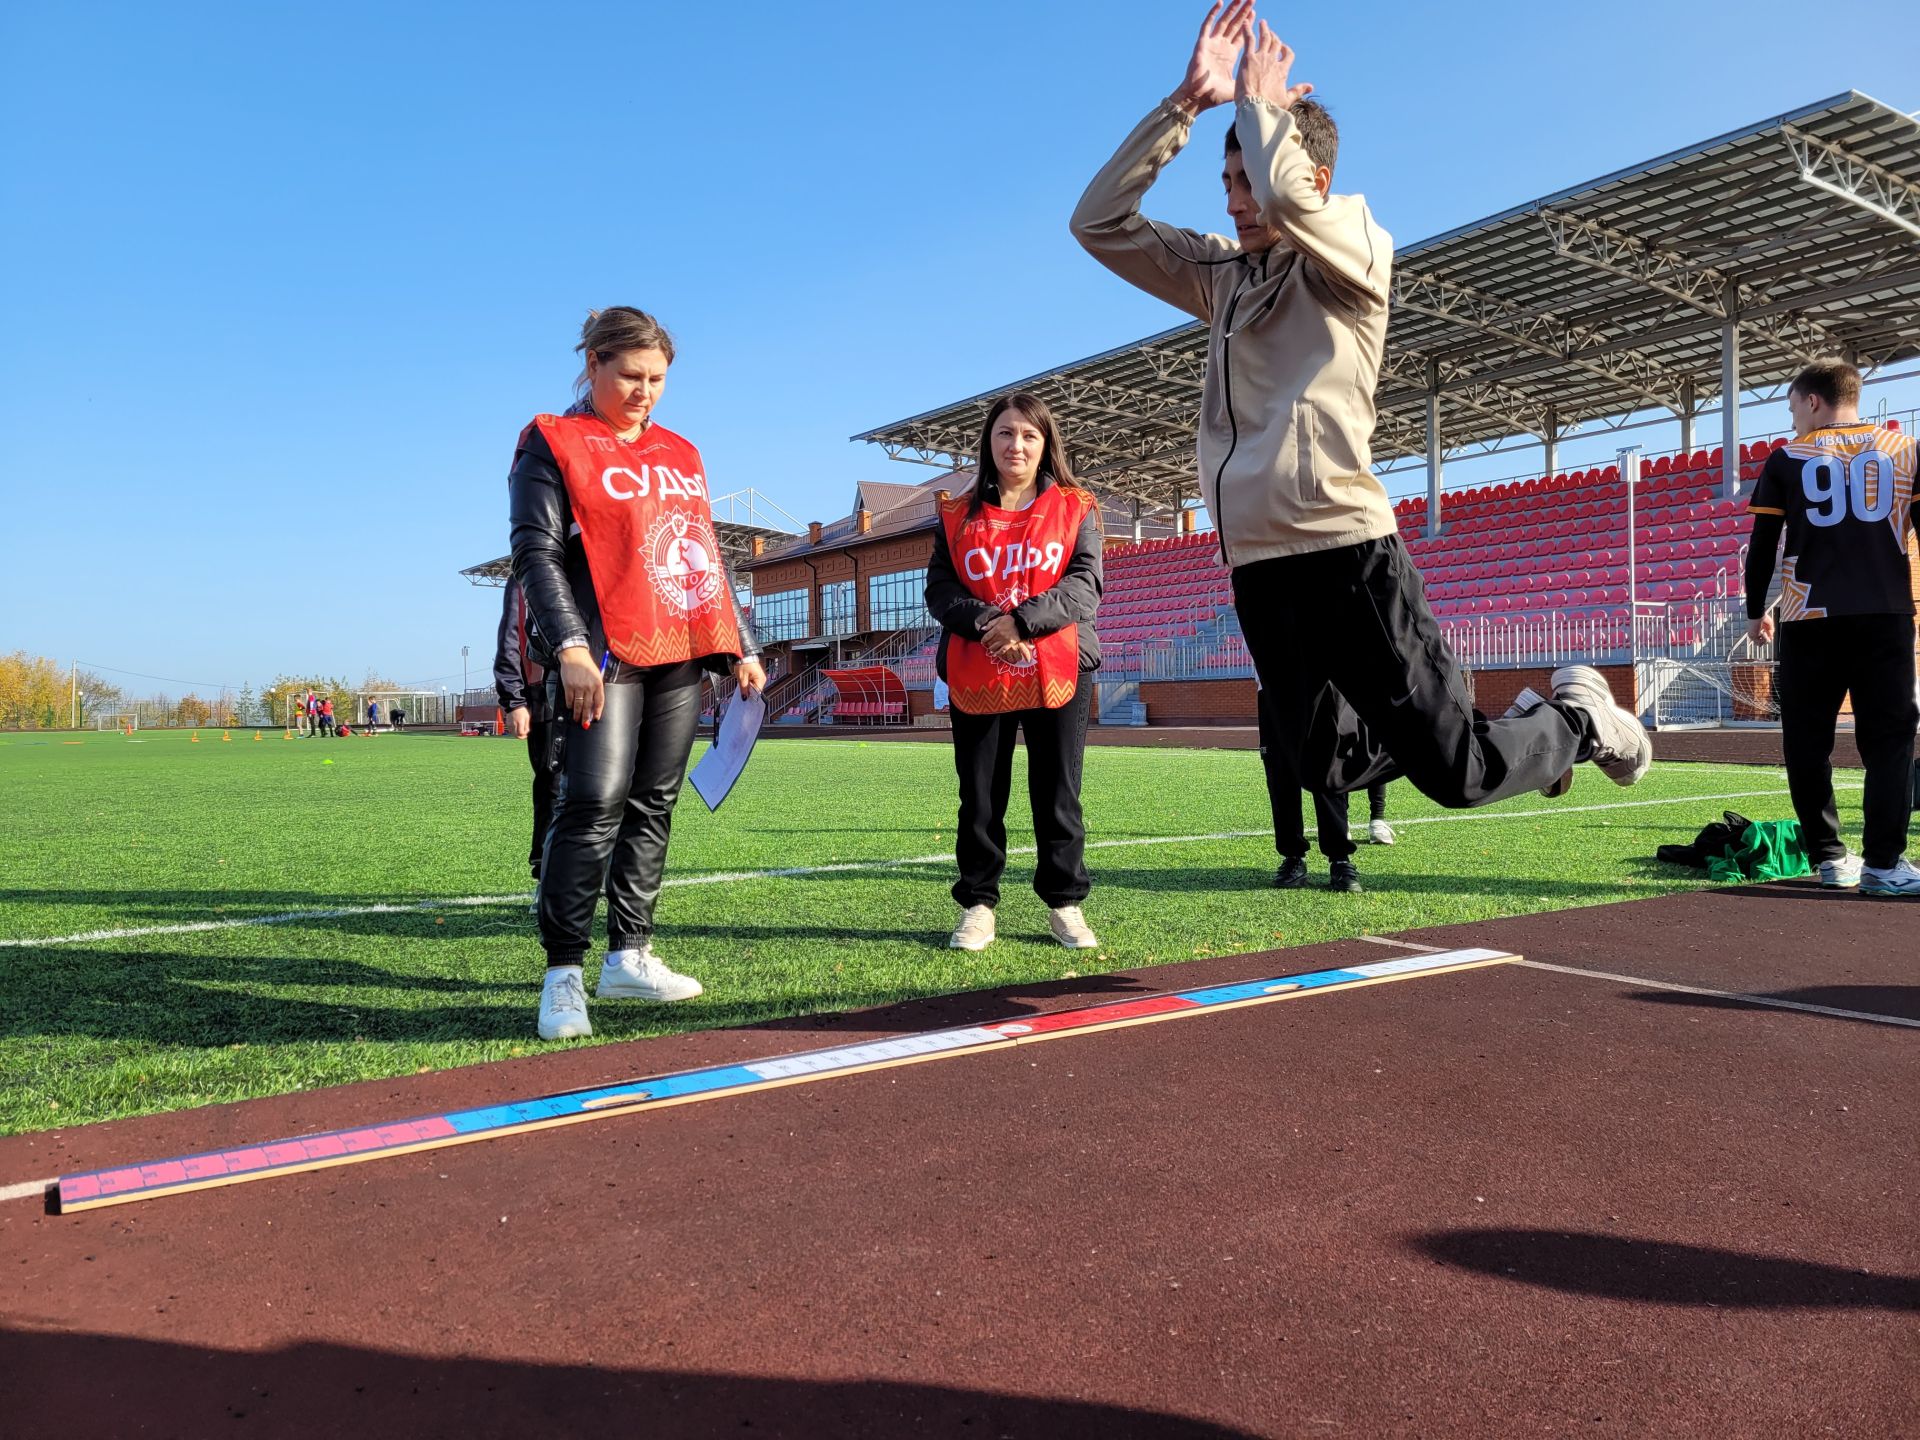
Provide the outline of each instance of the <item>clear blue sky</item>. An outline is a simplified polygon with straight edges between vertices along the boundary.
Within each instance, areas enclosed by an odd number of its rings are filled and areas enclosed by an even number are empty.
[[[0,18],[9,79],[0,100],[0,275],[6,277],[0,371],[6,564],[0,571],[0,646],[198,681],[263,683],[283,669],[457,684],[463,642],[483,674],[498,600],[454,572],[506,549],[504,473],[519,426],[567,397],[577,327],[588,306],[633,303],[657,312],[681,344],[659,417],[702,447],[716,492],[754,485],[802,521],[845,513],[856,480],[914,475],[848,435],[1175,324],[1177,315],[1107,276],[1069,238],[1064,221],[1083,184],[1138,116],[1177,82],[1203,7],[1190,3],[836,5],[196,4],[11,5]],[[1339,188],[1362,191],[1396,239],[1409,241],[1851,87],[1907,110],[1920,106],[1920,10],[1891,3],[1626,3],[1580,8],[1495,1],[1474,6],[1317,5],[1267,11],[1344,127]],[[1221,111],[1153,197],[1154,214],[1207,229],[1220,224],[1215,158]]]

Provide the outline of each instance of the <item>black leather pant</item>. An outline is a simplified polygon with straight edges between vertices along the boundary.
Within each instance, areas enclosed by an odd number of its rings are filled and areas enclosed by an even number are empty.
[[[640,948],[652,934],[654,907],[662,884],[671,820],[697,729],[702,697],[701,671],[695,662],[646,669],[618,666],[608,676],[603,717],[585,730],[562,710],[553,723],[560,754],[553,817],[546,839],[539,894],[539,927],[549,966],[580,964],[591,946],[594,908],[603,888],[607,897],[609,949]]]

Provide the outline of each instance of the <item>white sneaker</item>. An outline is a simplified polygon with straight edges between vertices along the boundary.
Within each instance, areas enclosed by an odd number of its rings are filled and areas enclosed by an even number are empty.
[[[549,967],[542,989],[538,1022],[538,1035],[546,1041],[589,1037],[592,1033],[587,1011],[581,971],[577,966]]]
[[[1372,843],[1385,846],[1392,846],[1396,840],[1395,832],[1385,819],[1374,819],[1369,822],[1368,831]]]
[[[1072,949],[1096,949],[1099,943],[1094,933],[1089,927],[1079,906],[1071,905],[1051,909],[1049,917],[1050,930],[1056,940],[1065,947]]]
[[[1881,869],[1861,866],[1858,889],[1861,894],[1886,898],[1920,898],[1920,870],[1916,870],[1903,855],[1893,866]]]
[[[1652,743],[1640,720],[1616,703],[1604,677],[1593,667],[1573,664],[1554,671],[1551,681],[1555,699],[1581,709],[1591,720],[1595,734],[1595,749],[1589,758],[1619,786],[1631,786],[1644,777],[1652,762]]]
[[[1514,718],[1544,703],[1545,699],[1530,687],[1523,687],[1505,713],[1505,718]],[[1557,798],[1571,790],[1575,774],[1570,767],[1564,774],[1540,789],[1539,793],[1548,798]]]
[[[948,942],[949,948],[976,952],[985,949],[996,938],[995,911],[987,905],[974,905],[965,909]]]
[[[663,1002],[686,1000],[703,994],[703,987],[697,979],[674,972],[652,952],[649,947],[611,951],[607,954],[596,986],[595,997],[599,999],[635,998]]]
[[[1861,882],[1863,863],[1860,857],[1850,854],[1839,859],[1820,863],[1818,870],[1820,884],[1825,888],[1850,889],[1858,887]]]

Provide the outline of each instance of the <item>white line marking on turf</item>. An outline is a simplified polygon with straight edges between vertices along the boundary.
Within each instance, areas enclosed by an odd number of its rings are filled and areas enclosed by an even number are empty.
[[[474,896],[396,904],[388,903],[283,912],[271,915],[90,931],[61,936],[0,939],[0,948],[22,948],[106,941],[373,915],[422,913],[445,908],[474,908],[528,902],[530,893],[514,895]],[[1576,806],[1558,805],[1549,808],[1519,811],[1475,810],[1393,820],[1395,826],[1501,821],[1786,795],[1784,788]],[[951,850],[936,854],[898,859],[843,862],[820,865],[668,877],[664,883],[670,888],[863,871],[879,871],[952,862]],[[1088,842],[1086,849],[1171,845],[1269,837],[1271,828],[1163,837],[1148,836]],[[1036,846],[1010,847],[1008,855],[1034,855]],[[1835,790],[1860,789],[1858,784],[1841,783]]]
[[[29,1198],[44,1197],[49,1190],[58,1183],[54,1177],[45,1180],[26,1182],[0,1188],[0,1203]]]
[[[1360,935],[1357,939],[1373,944],[1427,953],[1443,953],[1443,947],[1429,946],[1401,940],[1370,935]]]
[[[1749,993],[1661,981],[1523,959],[1519,963],[1528,967],[1557,973],[1682,993],[1726,999],[1752,1005],[1791,1010],[1920,1030],[1920,1020],[1811,1004]]]

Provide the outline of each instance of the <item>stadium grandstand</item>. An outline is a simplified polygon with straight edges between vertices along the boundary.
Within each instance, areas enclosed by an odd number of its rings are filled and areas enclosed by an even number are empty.
[[[1377,399],[1375,470],[1384,479],[1423,466],[1426,492],[1399,499],[1395,513],[1450,641],[1474,674],[1478,704],[1491,711],[1567,658],[1598,662],[1656,724],[1764,722],[1771,717],[1770,656],[1744,650],[1742,493],[1778,436],[1742,441],[1742,405],[1769,405],[1777,422],[1791,375],[1822,354],[1849,358],[1872,384],[1911,376],[1897,367],[1920,352],[1920,122],[1863,95],[1849,92],[1398,249],[1387,348]],[[1194,523],[1210,499],[1193,466],[1208,330],[1194,322],[852,437],[948,473],[938,485],[961,489],[987,406],[1008,389],[1038,392],[1067,424],[1078,473],[1126,514],[1107,553],[1099,714],[1103,723],[1251,723],[1253,677],[1215,545]],[[1451,493],[1444,486],[1445,462],[1539,447],[1540,466],[1527,477]],[[1586,449],[1612,435],[1638,484],[1623,485],[1619,465],[1562,471],[1559,448],[1576,437]],[[1652,426],[1678,427],[1676,451],[1645,458],[1624,437]],[[889,642],[910,690],[923,646],[905,635]]]
[[[1875,385],[1920,373],[1899,366],[1920,356],[1920,122],[1867,97],[1848,92],[1398,249],[1373,449],[1381,480],[1424,470],[1425,491],[1402,495],[1394,509],[1444,632],[1471,672],[1479,705],[1490,710],[1571,658],[1599,664],[1655,725],[1761,723],[1771,720],[1770,655],[1745,648],[1741,582],[1746,524],[1742,492],[1781,435],[1741,436],[1742,408],[1759,407],[1777,425],[1786,381],[1816,355],[1844,355]],[[753,490],[715,500],[719,534],[768,655],[770,712],[778,724],[866,726],[943,724],[932,666],[937,634],[920,601],[939,499],[968,488],[984,413],[995,397],[1017,387],[1039,393],[1064,419],[1080,476],[1101,494],[1109,538],[1096,714],[1101,724],[1251,724],[1253,680],[1193,459],[1208,330],[1193,322],[852,437],[938,472],[919,484],[860,483],[846,517],[803,525]],[[1632,452],[1631,435],[1658,427],[1679,440],[1671,452],[1630,459],[1640,484],[1623,485],[1618,464],[1563,469],[1562,445]],[[1532,451],[1539,464],[1515,479],[1448,491],[1445,464]],[[476,583],[505,583],[505,557],[460,572]]]

